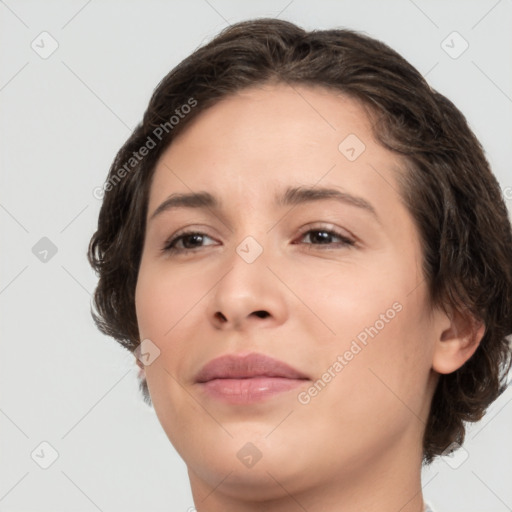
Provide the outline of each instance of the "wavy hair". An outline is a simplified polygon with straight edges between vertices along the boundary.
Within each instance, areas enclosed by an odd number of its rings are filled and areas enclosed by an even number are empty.
[[[402,156],[406,169],[399,177],[402,196],[417,226],[422,244],[424,276],[428,285],[432,307],[454,308],[485,323],[485,334],[474,355],[457,371],[439,377],[423,439],[424,462],[428,463],[454,442],[463,444],[466,422],[478,421],[504,388],[511,362],[512,304],[512,231],[503,195],[486,159],[482,148],[463,115],[448,99],[431,88],[419,72],[396,52],[383,43],[357,32],[341,29],[306,31],[291,23],[274,19],[257,19],[232,25],[190,55],[167,74],[155,89],[141,122],[117,154],[110,169],[97,228],[90,242],[87,259],[100,277],[95,292],[93,317],[99,329],[132,352],[140,345],[135,306],[135,291],[144,238],[149,189],[157,160],[178,133],[202,112],[223,98],[253,85],[279,82],[328,88],[361,102],[372,117],[374,137],[382,146]],[[141,160],[129,160],[157,134],[159,143]],[[169,119],[192,99],[198,103],[174,125]],[[140,384],[146,401],[151,403],[145,381]]]

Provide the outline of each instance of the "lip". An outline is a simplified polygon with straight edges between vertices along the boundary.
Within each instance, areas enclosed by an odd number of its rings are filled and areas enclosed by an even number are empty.
[[[242,354],[227,354],[214,359],[207,363],[198,373],[195,378],[195,382],[210,396],[228,403],[241,404],[261,401],[299,386],[310,380],[308,376],[284,362],[260,353],[246,353]]]

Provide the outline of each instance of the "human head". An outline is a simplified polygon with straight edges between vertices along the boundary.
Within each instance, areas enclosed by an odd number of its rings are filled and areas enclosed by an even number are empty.
[[[397,173],[400,194],[417,228],[423,251],[422,268],[432,308],[474,319],[485,325],[485,333],[473,356],[458,369],[439,376],[424,436],[423,453],[427,463],[454,442],[463,443],[465,422],[478,420],[503,388],[503,376],[510,364],[510,347],[506,336],[512,332],[512,237],[506,209],[498,184],[491,172],[481,146],[463,116],[449,100],[431,88],[419,73],[399,55],[381,42],[348,30],[305,31],[287,22],[275,20],[257,20],[233,25],[182,62],[161,81],[154,93],[141,123],[118,153],[110,169],[109,179],[112,186],[105,193],[97,231],[90,242],[89,260],[100,276],[95,298],[97,326],[133,353],[141,342],[136,313],[135,294],[145,235],[148,200],[154,171],[160,158],[178,136],[206,111],[226,98],[252,87],[280,83],[296,86],[320,87],[353,100],[366,111],[375,138],[382,147],[400,157],[404,164],[404,172]],[[150,137],[157,145],[119,179],[119,171],[136,151],[148,143]],[[172,116],[178,116],[180,120],[161,130]],[[190,110],[185,114],[183,105],[190,105]]]

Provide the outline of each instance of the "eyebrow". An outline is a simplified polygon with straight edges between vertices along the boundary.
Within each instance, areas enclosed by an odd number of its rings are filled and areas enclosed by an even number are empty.
[[[346,204],[357,207],[370,213],[378,219],[377,213],[374,207],[365,199],[333,188],[317,187],[288,187],[282,196],[275,196],[275,203],[280,206],[295,205],[313,201],[334,199]]]
[[[211,194],[206,192],[195,192],[193,193],[176,193],[171,195],[163,202],[158,206],[151,216],[149,220],[151,220],[162,213],[177,208],[192,208],[215,209],[220,209],[220,201],[218,200]]]
[[[371,214],[378,220],[378,216],[374,207],[365,199],[333,188],[303,187],[289,187],[280,195],[276,195],[274,199],[277,206],[293,206],[314,201],[334,199],[346,204],[359,208]],[[179,208],[214,209],[221,209],[221,201],[211,194],[207,192],[193,192],[191,193],[178,193],[172,194],[156,208],[148,220],[153,219],[164,212]]]

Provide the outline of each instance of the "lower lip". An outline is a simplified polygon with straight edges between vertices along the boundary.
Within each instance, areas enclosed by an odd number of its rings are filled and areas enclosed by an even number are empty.
[[[258,402],[298,387],[306,381],[305,379],[295,379],[272,377],[252,377],[254,378],[236,379],[216,379],[203,383],[199,385],[211,396],[226,402],[236,404],[244,404]]]

